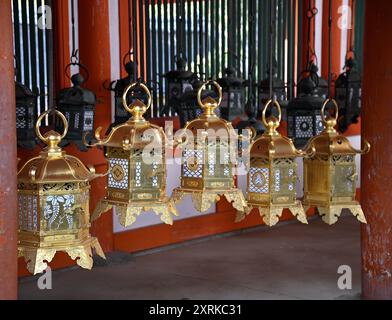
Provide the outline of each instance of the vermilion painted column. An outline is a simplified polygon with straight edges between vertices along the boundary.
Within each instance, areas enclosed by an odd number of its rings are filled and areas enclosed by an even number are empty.
[[[110,58],[109,9],[109,0],[84,0],[78,1],[79,19],[79,39],[80,61],[87,67],[90,74],[90,78],[86,84],[87,88],[95,92],[98,100],[96,108],[95,119],[95,127],[101,126],[106,129],[111,124],[111,92],[103,88],[103,83],[110,81],[111,74],[110,66],[111,62]],[[112,214],[106,213],[93,223],[92,229],[92,233],[99,238],[100,243],[104,251],[111,251],[113,248],[113,231]],[[74,147],[71,151],[81,157],[84,162],[94,164],[97,168],[99,172],[107,172],[107,164],[102,150],[93,149],[86,154],[80,153]],[[91,209],[93,210],[98,201],[105,195],[106,177],[93,180],[91,194]]]
[[[329,22],[329,1],[332,1],[332,44],[331,67],[331,71],[335,78],[341,73],[341,33],[342,31],[339,27],[339,19],[341,19],[341,15],[339,12],[339,7],[343,5],[343,0],[323,0],[323,21],[322,32],[323,36],[322,41],[323,46],[322,49],[322,77],[328,80],[329,60]]]
[[[368,224],[363,226],[361,234],[362,250],[362,283],[363,297],[367,299],[392,299],[392,207],[391,194],[392,168],[392,112],[391,108],[392,98],[392,45],[388,39],[388,35],[392,29],[392,20],[390,16],[392,9],[392,0],[381,0],[375,1],[367,0],[365,11],[364,60],[363,91],[362,130],[363,137],[373,145],[370,154],[363,157],[362,174],[362,204]]]
[[[0,98],[0,208],[0,299],[17,299],[17,189],[16,174],[17,176],[16,133],[15,92],[13,50],[13,40],[11,12],[11,1],[0,1],[0,10],[1,14],[0,23],[1,36],[0,55],[0,81],[1,85]]]

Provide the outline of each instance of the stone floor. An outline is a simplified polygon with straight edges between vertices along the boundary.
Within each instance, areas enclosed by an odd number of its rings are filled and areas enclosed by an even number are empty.
[[[360,245],[359,224],[353,216],[344,216],[337,224],[331,227],[323,223],[317,218],[311,220],[308,226],[295,222],[286,223],[274,228],[261,227],[239,233],[195,241],[142,254],[135,255],[116,253],[110,255],[108,264],[98,260],[92,271],[73,268],[53,272],[52,290],[38,290],[36,277],[20,279],[19,294],[20,299],[219,299],[359,299],[361,287],[360,278]],[[337,270],[340,265],[349,265],[352,269],[352,290],[339,290],[337,284],[338,276]]]

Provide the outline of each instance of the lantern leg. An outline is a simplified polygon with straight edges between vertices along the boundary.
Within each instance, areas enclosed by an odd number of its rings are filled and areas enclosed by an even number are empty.
[[[296,201],[296,205],[288,208],[291,212],[297,219],[299,221],[303,223],[304,224],[308,224],[306,214],[301,202],[300,201]]]
[[[212,205],[214,202],[219,201],[220,197],[218,193],[212,192],[204,191],[202,192],[192,193],[192,200],[194,204],[195,209],[200,212],[206,212]]]
[[[280,217],[281,217],[283,212],[283,207],[272,206],[270,207],[258,207],[258,209],[259,213],[263,220],[266,225],[271,227],[276,225],[279,221]]]
[[[100,245],[97,239],[93,237],[91,237],[81,245],[65,250],[67,254],[71,257],[72,260],[76,260],[76,263],[81,267],[86,269],[91,270],[93,265],[93,261],[92,256],[93,256],[92,249],[94,249],[96,253],[104,259],[106,258]]]
[[[251,206],[247,206],[244,211],[237,211],[235,222],[238,223],[242,221],[250,214],[253,209],[253,207]]]
[[[131,225],[136,221],[136,217],[140,215],[141,214],[143,210],[143,206],[115,206],[115,211],[117,216],[118,216],[120,224],[124,227],[127,227]]]
[[[243,212],[247,206],[247,204],[243,194],[240,190],[235,190],[229,193],[225,193],[224,195],[228,202],[232,204],[233,208],[237,209],[238,211]]]
[[[163,204],[154,206],[150,208],[148,207],[145,208],[146,211],[151,209],[152,210],[159,216],[160,214],[160,218],[162,222],[169,225],[173,225],[173,219],[172,215],[177,216],[178,216],[178,213],[172,200],[165,199],[165,201]]]
[[[104,213],[110,210],[113,206],[109,203],[103,200],[101,200],[97,205],[91,217],[91,221],[95,221],[96,220]]]
[[[27,262],[27,267],[28,271],[34,275],[41,273],[47,269],[49,263],[51,262],[57,251],[56,249],[46,248],[40,248],[38,249],[34,248],[18,247],[18,257],[24,257],[26,264]]]
[[[343,205],[332,205],[328,207],[319,207],[317,208],[321,217],[324,222],[330,225],[332,225],[336,223],[341,215],[343,209],[347,209],[361,222],[366,224],[367,222],[361,207],[359,203],[355,202],[353,204]]]

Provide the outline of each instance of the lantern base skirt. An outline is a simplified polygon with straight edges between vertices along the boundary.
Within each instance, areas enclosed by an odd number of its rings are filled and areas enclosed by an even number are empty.
[[[160,216],[161,221],[166,224],[173,225],[173,216],[179,216],[175,206],[174,201],[168,198],[165,198],[160,201],[156,202],[137,202],[121,204],[112,202],[107,200],[101,200],[95,209],[91,219],[93,221],[97,219],[104,213],[108,211],[114,207],[120,223],[123,227],[127,227],[131,225],[135,222],[137,217],[143,212],[152,210],[155,214]]]
[[[329,225],[335,224],[338,220],[341,214],[344,209],[348,209],[360,222],[366,224],[367,222],[362,209],[359,203],[355,201],[355,202],[348,204],[332,204],[328,206],[316,206],[318,210],[319,214],[322,218],[323,221]],[[304,203],[305,207],[305,212],[313,205],[307,205],[309,204]]]
[[[301,222],[305,224],[309,224],[308,223],[305,212],[300,201],[296,201],[292,206],[286,204],[280,205],[273,205],[263,206],[259,204],[253,204],[249,203],[246,209],[245,213],[238,212],[237,215],[236,222],[240,222],[245,219],[247,215],[249,215],[252,210],[255,209],[258,211],[264,222],[268,226],[273,226],[277,224],[285,209],[290,210],[293,215]]]
[[[235,188],[228,190],[194,190],[179,188],[173,190],[172,198],[176,204],[177,203],[181,202],[185,195],[191,195],[194,206],[197,211],[202,212],[206,212],[211,208],[212,204],[220,200],[221,197],[224,196],[228,202],[232,204],[235,209],[241,212],[245,211],[246,205],[246,201],[241,190]]]
[[[105,255],[97,239],[97,238],[91,237],[79,243],[73,243],[72,246],[68,245],[64,246],[57,245],[44,247],[38,247],[18,246],[18,257],[24,257],[28,271],[35,275],[36,274],[41,273],[47,269],[48,265],[52,260],[57,252],[66,252],[80,267],[91,270],[93,265],[92,255],[93,255],[92,249],[94,249],[97,255],[105,259],[106,259]]]

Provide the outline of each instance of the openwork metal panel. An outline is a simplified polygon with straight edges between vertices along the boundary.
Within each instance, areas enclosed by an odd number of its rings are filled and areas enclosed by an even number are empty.
[[[46,14],[52,15],[52,0],[9,0],[12,4],[13,16],[13,25],[15,65],[15,76],[17,81],[27,86],[34,92],[39,94],[38,105],[38,115],[48,109],[53,96],[53,50],[52,29],[48,26],[44,24]],[[48,22],[51,20],[48,15]]]
[[[255,85],[267,77],[269,61],[268,36],[270,28],[269,5],[276,3],[276,26],[275,49],[274,55],[278,63],[278,77],[288,84],[287,93],[289,98],[293,96],[294,77],[296,65],[295,56],[295,37],[296,9],[301,8],[301,0],[205,0],[201,1],[189,0],[163,0],[159,1],[145,0],[131,0],[130,12],[139,18],[130,21],[131,25],[137,23],[137,28],[132,28],[134,35],[134,50],[138,64],[138,76],[154,89],[152,116],[160,116],[160,108],[166,104],[168,89],[168,83],[163,76],[167,71],[174,70],[176,58],[181,55],[186,58],[189,70],[197,73],[202,80],[221,77],[225,68],[232,65],[237,71],[238,75],[246,79],[252,76]],[[258,91],[253,88],[253,92]]]

